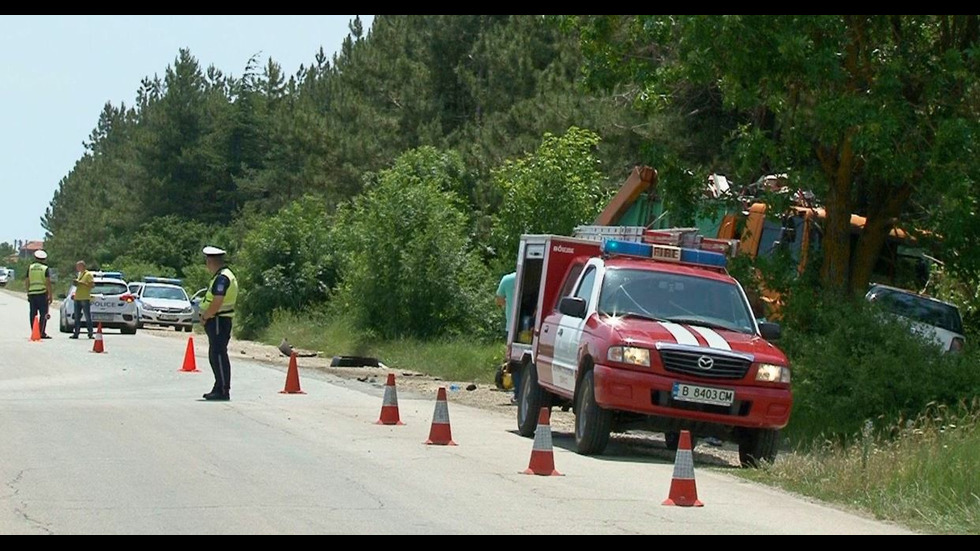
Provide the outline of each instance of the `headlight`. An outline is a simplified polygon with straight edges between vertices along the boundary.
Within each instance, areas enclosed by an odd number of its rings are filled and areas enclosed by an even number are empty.
[[[607,354],[607,359],[612,362],[641,366],[646,367],[650,367],[650,352],[648,349],[633,347],[610,347]]]
[[[779,383],[790,384],[791,380],[790,368],[771,364],[759,364],[756,379],[756,381],[761,382]]]
[[[180,312],[183,314],[189,314],[193,313],[193,308],[187,307],[189,308],[185,308]]]
[[[158,309],[154,307],[149,305],[144,304],[143,306],[143,310],[150,312],[156,312],[157,310]]]

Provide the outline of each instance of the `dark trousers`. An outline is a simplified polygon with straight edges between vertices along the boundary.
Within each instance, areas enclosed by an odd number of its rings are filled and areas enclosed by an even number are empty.
[[[30,325],[32,332],[35,317],[39,316],[39,327],[41,335],[46,335],[46,326],[48,311],[49,307],[46,294],[33,294],[28,296],[30,308]]]
[[[222,392],[226,395],[230,394],[231,367],[228,352],[228,346],[232,332],[232,319],[225,317],[217,317],[208,320],[205,324],[205,331],[209,341],[209,360],[215,379],[214,391]]]
[[[74,300],[74,336],[79,336],[81,325],[81,321],[83,313],[87,324],[88,336],[92,337],[94,332],[93,321],[91,315],[91,300]]]

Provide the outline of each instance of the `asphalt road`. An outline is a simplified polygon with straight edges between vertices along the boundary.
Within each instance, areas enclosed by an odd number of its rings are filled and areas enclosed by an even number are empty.
[[[864,518],[695,465],[696,489],[704,508],[665,507],[674,471],[673,462],[625,455],[588,458],[571,453],[567,436],[556,434],[553,453],[556,468],[565,476],[543,477],[524,475],[532,455],[532,441],[515,435],[512,416],[451,404],[449,411],[455,447],[425,446],[435,407],[435,397],[397,394],[402,426],[378,426],[384,387],[300,371],[303,394],[283,395],[285,377],[281,367],[233,359],[232,403],[205,403],[200,398],[214,383],[206,359],[206,342],[195,342],[199,373],[180,372],[187,341],[144,331],[134,337],[105,332],[105,354],[94,354],[91,340],[72,341],[57,332],[57,311],[52,314],[53,341],[30,342],[27,301],[6,291],[0,293],[0,461],[0,534],[114,535],[189,534],[502,534],[703,534],[736,535],[833,534],[911,534],[905,529]]]

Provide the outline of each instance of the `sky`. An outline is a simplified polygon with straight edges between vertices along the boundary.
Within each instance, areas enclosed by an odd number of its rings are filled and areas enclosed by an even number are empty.
[[[133,106],[142,78],[161,75],[173,64],[181,49],[185,47],[204,69],[212,65],[228,76],[241,77],[249,59],[256,55],[263,64],[271,58],[290,76],[302,65],[310,66],[321,46],[330,58],[349,34],[348,25],[356,15],[0,15],[0,195],[0,201],[7,205],[0,210],[0,243],[45,238],[41,220],[61,180],[67,176],[84,153],[83,142],[88,139],[105,104]],[[373,15],[360,15],[365,31],[371,27]]]

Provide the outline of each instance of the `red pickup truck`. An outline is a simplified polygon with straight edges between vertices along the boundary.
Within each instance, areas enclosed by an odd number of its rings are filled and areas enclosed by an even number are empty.
[[[780,337],[779,325],[758,321],[739,282],[726,271],[727,259],[736,252],[737,242],[703,238],[692,229],[649,231],[643,227],[590,227],[576,229],[576,236],[526,235],[521,240],[507,358],[512,373],[520,379],[518,403],[518,430],[524,437],[535,434],[539,409],[557,407],[574,410],[576,450],[583,455],[602,455],[614,431],[641,430],[664,433],[668,447],[676,450],[681,430],[690,431],[693,437],[711,437],[737,443],[742,466],[753,467],[776,460],[780,432],[788,423],[792,406],[791,375],[788,359],[772,342]]]

